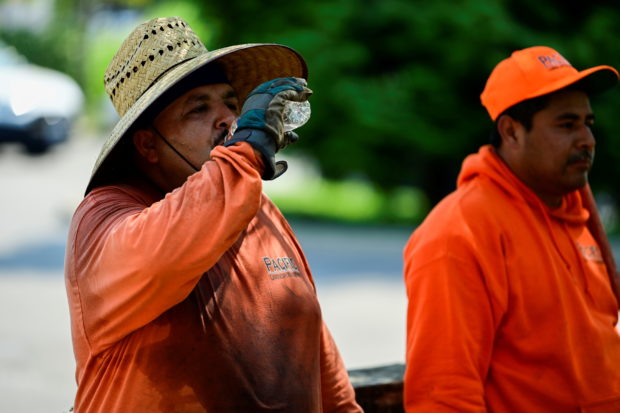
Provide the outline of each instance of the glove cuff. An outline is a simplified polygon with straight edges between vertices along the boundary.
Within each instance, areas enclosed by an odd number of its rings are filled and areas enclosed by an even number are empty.
[[[247,142],[262,155],[264,164],[264,170],[262,175],[262,179],[267,180],[272,180],[283,174],[287,169],[287,163],[284,161],[275,162],[276,145],[273,139],[265,131],[257,129],[251,129],[237,129],[231,139],[223,144],[226,146],[231,146],[238,142]]]

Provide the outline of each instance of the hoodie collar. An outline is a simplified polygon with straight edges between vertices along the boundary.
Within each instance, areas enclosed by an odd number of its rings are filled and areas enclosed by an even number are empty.
[[[534,192],[516,176],[499,156],[491,145],[484,145],[479,149],[478,153],[470,155],[465,159],[457,181],[457,187],[464,185],[478,177],[487,177],[498,185],[512,197],[516,199],[522,199],[534,208],[541,209],[554,218],[576,224],[584,224],[588,219],[590,214],[588,210],[584,208],[579,191],[574,191],[562,197],[562,204],[557,208],[551,208],[544,204]]]

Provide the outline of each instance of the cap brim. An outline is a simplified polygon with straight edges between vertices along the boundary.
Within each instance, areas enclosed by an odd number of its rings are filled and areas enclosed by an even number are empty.
[[[610,66],[601,65],[578,72],[573,76],[563,78],[556,82],[551,83],[544,88],[538,90],[533,94],[522,100],[530,99],[552,93],[573,85],[578,87],[589,94],[597,94],[609,89],[618,83],[619,75],[616,69]]]
[[[152,104],[168,90],[187,76],[209,63],[216,61],[223,69],[238,97],[241,105],[249,92],[260,84],[273,78],[286,77],[301,77],[307,79],[308,74],[306,62],[296,51],[286,46],[275,44],[244,44],[210,51],[180,64],[169,71],[143,94],[127,111],[115,126],[103,146],[96,161],[86,190],[86,194],[99,184],[102,167],[119,142],[134,123]]]

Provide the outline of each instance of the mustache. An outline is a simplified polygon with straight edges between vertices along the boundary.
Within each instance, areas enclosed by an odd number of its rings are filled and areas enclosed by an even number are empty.
[[[571,164],[579,162],[586,161],[592,162],[594,156],[590,151],[584,150],[578,154],[571,156],[568,160],[568,164]]]
[[[227,130],[223,130],[217,137],[214,142],[214,146],[216,146],[223,145],[228,134],[228,132]]]

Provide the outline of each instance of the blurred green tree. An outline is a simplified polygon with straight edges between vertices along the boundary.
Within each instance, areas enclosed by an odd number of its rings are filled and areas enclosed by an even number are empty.
[[[253,0],[212,0],[208,2],[150,0],[58,0],[55,21],[40,35],[0,31],[0,36],[17,46],[33,62],[63,70],[85,84],[91,100],[95,89],[102,93],[101,78],[105,66],[94,70],[93,65],[104,65],[118,45],[101,48],[101,41],[84,37],[86,21],[99,6],[141,9],[146,18],[163,14],[183,14],[212,49],[236,43],[275,42],[292,46],[305,57],[309,66],[313,113],[311,122],[300,130],[301,141],[290,150],[304,152],[317,160],[325,177],[333,179],[356,177],[367,179],[388,198],[401,186],[422,188],[432,205],[453,189],[463,158],[486,142],[492,125],[478,99],[491,68],[514,50],[535,45],[548,45],[557,49],[579,69],[603,63],[620,68],[619,20],[620,8],[613,0],[592,0],[586,3],[555,0],[450,0],[435,2],[416,0],[311,0],[257,2]],[[619,201],[620,189],[615,183],[615,176],[620,175],[620,143],[612,121],[620,105],[620,94],[616,89],[592,100],[599,122],[595,132],[598,140],[597,158],[591,179],[594,190],[607,192]],[[93,59],[93,46],[101,52]]]
[[[310,2],[270,1],[269,6],[249,0],[232,2],[218,0],[204,5],[205,17],[217,17],[223,22],[212,47],[242,42],[278,42],[292,46],[303,54],[309,65],[311,87],[315,90],[312,121],[300,131],[304,138],[294,148],[311,154],[318,160],[324,174],[331,178],[361,176],[369,179],[388,196],[391,189],[405,184],[423,188],[432,205],[453,189],[462,159],[486,142],[492,125],[478,99],[491,68],[514,50],[539,44],[555,47],[579,68],[605,63],[620,67],[620,48],[616,26],[620,13],[614,1],[592,1],[587,4],[561,1],[456,0],[437,2],[402,0],[317,0]],[[595,106],[604,126],[597,131],[604,154],[597,159],[596,171],[593,175],[593,186],[620,196],[610,177],[620,173],[620,141],[610,141],[613,111],[620,103],[620,96],[616,91],[595,99]]]

